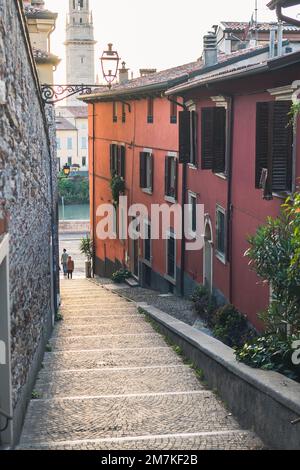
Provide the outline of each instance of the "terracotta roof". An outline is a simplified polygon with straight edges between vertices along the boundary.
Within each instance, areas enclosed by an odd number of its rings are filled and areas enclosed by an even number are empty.
[[[197,61],[172,68],[148,75],[143,77],[139,77],[135,79],[129,80],[125,83],[113,85],[109,91],[106,87],[100,87],[95,89],[92,94],[79,98],[80,99],[86,101],[90,101],[98,97],[103,99],[107,98],[107,99],[111,98],[115,95],[120,95],[123,93],[128,95],[132,89],[132,94],[142,93],[154,89],[163,90],[182,82],[186,81],[190,78],[200,74],[205,70],[204,68],[202,59],[197,60]],[[220,53],[218,59],[218,63],[209,70],[221,68],[226,62],[231,63],[237,62],[244,57],[246,58],[257,55],[264,50],[267,50],[266,46],[262,45],[255,47],[241,50],[228,54]]]
[[[60,61],[60,59],[55,55],[46,51],[40,49],[33,46],[32,48],[33,50],[33,54],[36,62],[39,63],[51,63],[57,65]]]
[[[210,72],[194,78],[183,84],[174,87],[166,92],[167,95],[175,94],[182,91],[202,86],[211,82],[218,82],[238,77],[240,75],[260,73],[263,71],[268,71],[273,70],[296,63],[300,63],[300,51],[289,53],[289,54],[271,59],[267,59],[256,63],[245,65],[241,65],[237,67],[228,67],[218,71]]]
[[[87,106],[83,106],[82,105],[78,106],[60,106],[56,107],[56,113],[63,113],[67,112],[75,118],[87,118],[88,116],[88,111]]]
[[[56,117],[56,130],[76,130],[76,127],[67,119],[63,117],[59,116],[60,117]]]
[[[222,21],[221,24],[225,30],[227,30],[233,32],[240,33],[244,32],[247,27],[249,26],[249,22],[238,22],[226,21]],[[257,28],[259,32],[269,32],[270,30],[270,23],[265,22],[261,22],[259,23],[258,24],[258,28]],[[300,27],[298,27],[284,23],[284,32],[300,32]],[[251,26],[250,30],[255,30],[255,26]]]

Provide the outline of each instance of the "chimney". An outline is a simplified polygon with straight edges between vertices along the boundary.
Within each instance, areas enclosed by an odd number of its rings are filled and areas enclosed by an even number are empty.
[[[126,63],[124,62],[122,62],[122,68],[119,69],[119,83],[122,84],[128,81],[129,80],[129,76],[128,72],[129,70],[130,69],[126,68]]]
[[[218,62],[217,38],[217,37],[215,29],[214,31],[207,32],[209,33],[204,36],[204,42],[203,57],[204,65],[205,67],[209,67],[217,64]]]
[[[145,68],[144,69],[140,69],[139,72],[140,72],[140,76],[143,77],[153,74],[157,72],[157,69]]]
[[[270,58],[274,58],[275,56],[275,48],[276,38],[277,24],[275,23],[271,23],[270,26],[270,32],[269,51],[269,56]]]

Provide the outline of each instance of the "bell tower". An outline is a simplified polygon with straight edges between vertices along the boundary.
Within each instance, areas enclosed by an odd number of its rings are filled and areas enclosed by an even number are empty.
[[[94,36],[93,20],[92,13],[89,8],[89,0],[69,0],[69,13],[66,22],[66,39],[65,43],[66,49],[66,74],[67,84],[95,84],[94,48],[96,43]],[[68,99],[68,104],[83,106],[75,97]]]

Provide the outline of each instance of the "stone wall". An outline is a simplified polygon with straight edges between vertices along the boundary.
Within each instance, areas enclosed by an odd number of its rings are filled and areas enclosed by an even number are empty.
[[[43,350],[43,346],[47,340],[51,329],[53,309],[51,303],[51,272],[56,276],[57,270],[54,260],[58,258],[57,213],[56,163],[55,133],[52,109],[45,109],[41,100],[35,67],[33,61],[23,14],[18,5],[18,0],[0,0],[0,220],[6,217],[10,239],[10,282],[12,358],[11,362],[13,394],[14,420],[18,427],[25,410],[27,395],[31,389],[27,385],[33,381]],[[54,248],[53,257],[51,253],[51,239]],[[58,285],[55,278],[56,290]]]

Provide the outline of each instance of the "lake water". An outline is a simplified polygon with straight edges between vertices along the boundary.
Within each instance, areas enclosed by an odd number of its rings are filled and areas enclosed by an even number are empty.
[[[64,208],[60,205],[59,206],[59,220],[89,220],[90,216],[90,209],[88,204],[79,204],[75,205],[65,205]]]

